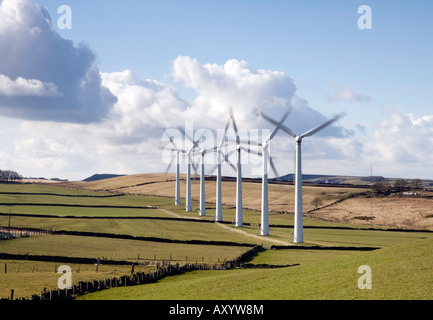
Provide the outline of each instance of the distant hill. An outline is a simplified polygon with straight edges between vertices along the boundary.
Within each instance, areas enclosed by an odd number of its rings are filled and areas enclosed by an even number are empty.
[[[303,181],[306,181],[316,179],[323,179],[335,177],[335,176],[330,175],[326,175],[308,174],[303,174],[302,177]],[[295,174],[289,174],[279,177],[280,180],[287,181],[294,181],[295,177]]]
[[[363,185],[368,184],[372,184],[386,179],[381,176],[369,176],[365,177],[349,176],[324,175],[316,174],[303,174],[301,179],[305,182],[320,183],[343,184],[357,184],[355,185],[361,184]],[[279,180],[286,181],[295,181],[295,174],[288,174],[278,178]],[[272,180],[277,180],[276,178]]]
[[[123,176],[125,175],[113,174],[95,174],[91,176],[83,180],[83,181],[87,182],[96,181],[113,178]]]

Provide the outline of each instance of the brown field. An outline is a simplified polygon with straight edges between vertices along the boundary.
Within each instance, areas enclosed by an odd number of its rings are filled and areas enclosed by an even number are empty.
[[[93,190],[110,190],[124,193],[139,194],[174,197],[175,185],[175,174],[139,174],[91,182],[71,182],[67,184]],[[310,202],[317,197],[321,198],[323,205],[329,204],[350,193],[359,193],[366,190],[355,188],[325,187],[309,187],[308,185],[303,188],[304,191],[303,196],[304,211],[308,211],[315,208]],[[294,185],[273,184],[269,183],[269,208],[273,211],[277,211],[294,212]],[[242,185],[243,191],[243,207],[255,210],[260,210],[261,204],[261,182],[248,182],[244,181]],[[234,206],[236,202],[236,182],[232,181],[223,181],[222,188],[222,195],[223,203]],[[211,203],[216,203],[216,181],[205,181],[206,198],[206,202]],[[193,199],[199,200],[200,184],[199,180],[192,180],[191,189]],[[181,175],[180,187],[181,198],[185,198],[186,186],[185,175]]]
[[[423,198],[390,196],[379,198],[357,198],[349,199],[329,207],[317,211],[314,216],[328,220],[349,223],[363,224],[388,228],[396,228],[420,230],[433,230],[433,199]]]
[[[433,199],[428,197],[399,197],[395,195],[381,198],[375,197],[368,197],[358,194],[368,192],[369,189],[352,188],[332,186],[310,186],[304,183],[303,192],[303,204],[304,214],[311,217],[325,220],[390,228],[433,230]],[[125,193],[174,197],[174,174],[139,174],[92,182],[68,182],[66,185],[95,190],[107,190]],[[294,212],[294,185],[269,184],[269,210],[274,211]],[[243,181],[243,207],[255,210],[260,210],[261,202],[261,183]],[[222,188],[223,204],[235,206],[236,183],[231,181],[224,181]],[[206,181],[206,202],[215,203],[216,181]],[[199,200],[199,180],[192,180],[192,199]],[[314,207],[311,203],[316,196],[321,199],[323,208],[310,212]],[[185,175],[181,175],[181,200],[184,201],[185,193]],[[343,198],[347,200],[333,204],[336,201]]]

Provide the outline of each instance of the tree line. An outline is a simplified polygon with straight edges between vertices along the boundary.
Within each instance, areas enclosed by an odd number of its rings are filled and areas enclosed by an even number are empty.
[[[407,179],[398,179],[392,184],[386,180],[381,181],[376,183],[372,186],[373,191],[378,194],[388,194],[392,192],[400,192],[412,190],[419,190],[423,188],[423,184],[421,179],[405,180]]]
[[[14,171],[10,170],[0,170],[0,182],[20,182],[23,178],[20,174]]]

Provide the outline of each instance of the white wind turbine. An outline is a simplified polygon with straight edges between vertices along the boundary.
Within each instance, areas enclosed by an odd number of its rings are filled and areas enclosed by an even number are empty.
[[[301,145],[303,138],[311,136],[339,119],[344,116],[344,112],[334,117],[322,124],[300,135],[296,135],[292,130],[282,124],[274,120],[260,112],[261,111],[256,110],[257,114],[273,124],[294,138],[296,142],[296,149],[295,172],[295,201],[294,234],[294,243],[303,243],[303,218],[302,195],[302,168]]]
[[[206,150],[200,150],[201,160],[201,167],[200,186],[200,200],[199,215],[201,216],[206,216],[205,199],[205,158]]]
[[[174,150],[175,154],[172,158],[170,163],[167,168],[165,172],[167,173],[169,170],[172,164],[174,159],[176,159],[176,172],[175,191],[175,205],[179,205],[181,204],[180,199],[180,180],[179,159],[179,154],[180,152],[184,153],[186,151],[177,148],[177,147],[174,141],[174,137],[168,135],[168,134],[165,130],[165,133],[169,139],[173,146],[172,152]]]
[[[231,116],[227,122],[224,132],[218,145],[210,149],[206,150],[207,152],[211,151],[216,152],[217,160],[217,165],[210,171],[213,172],[217,168],[216,185],[216,204],[215,221],[220,222],[222,221],[222,184],[221,180],[222,176],[222,171],[221,166],[222,162],[222,158],[224,154],[222,150],[223,145],[226,140],[226,134],[228,129],[231,122]],[[236,169],[230,162],[229,164],[235,169]],[[204,198],[204,192],[203,195]],[[204,206],[204,200],[203,203]],[[203,189],[204,191],[204,186]]]
[[[184,150],[182,151],[186,153],[187,159],[187,169],[186,190],[186,203],[185,208],[187,212],[188,212],[192,211],[191,196],[191,167],[192,165],[195,171],[196,169],[192,160],[192,155],[191,155],[195,148],[197,148],[199,143],[202,138],[202,135],[199,139],[195,140],[188,135],[186,133],[182,128],[181,130],[186,138],[187,137],[192,143],[192,145],[188,150]]]
[[[280,128],[279,126],[283,123],[292,110],[288,110],[284,115],[278,124],[268,136],[265,141],[260,143],[255,143],[262,148],[262,191],[261,214],[261,235],[269,235],[269,220],[268,197],[268,163],[270,164],[275,175],[278,177],[278,175],[272,159],[269,152],[269,146],[270,142]]]
[[[232,112],[228,121],[232,123],[235,132],[236,138],[236,149],[229,153],[236,152],[236,175],[237,173],[236,182],[236,208],[235,227],[243,227],[243,210],[242,205],[243,207],[242,198],[242,173],[241,154],[241,150],[249,152],[253,151],[247,148],[246,148],[241,145],[241,141],[239,135],[238,129],[235,122],[234,117]]]

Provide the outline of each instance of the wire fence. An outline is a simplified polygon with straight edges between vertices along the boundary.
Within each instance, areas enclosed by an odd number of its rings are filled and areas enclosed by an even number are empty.
[[[0,240],[16,239],[18,238],[36,236],[51,234],[53,230],[47,229],[28,228],[6,227],[0,227]]]
[[[195,263],[173,264],[163,265],[159,264],[155,264],[156,270],[152,272],[138,272],[135,269],[136,264],[132,262],[130,275],[99,280],[81,281],[68,288],[49,290],[45,288],[38,294],[31,294],[29,300],[58,300],[73,299],[77,296],[88,293],[120,286],[132,286],[155,282],[163,278],[196,270],[223,270],[240,267],[253,256],[259,252],[265,249],[260,246],[256,246],[234,259],[218,264]],[[15,290],[11,288],[10,295],[7,299],[14,300],[14,294]],[[28,300],[23,298],[18,298],[21,300]]]

